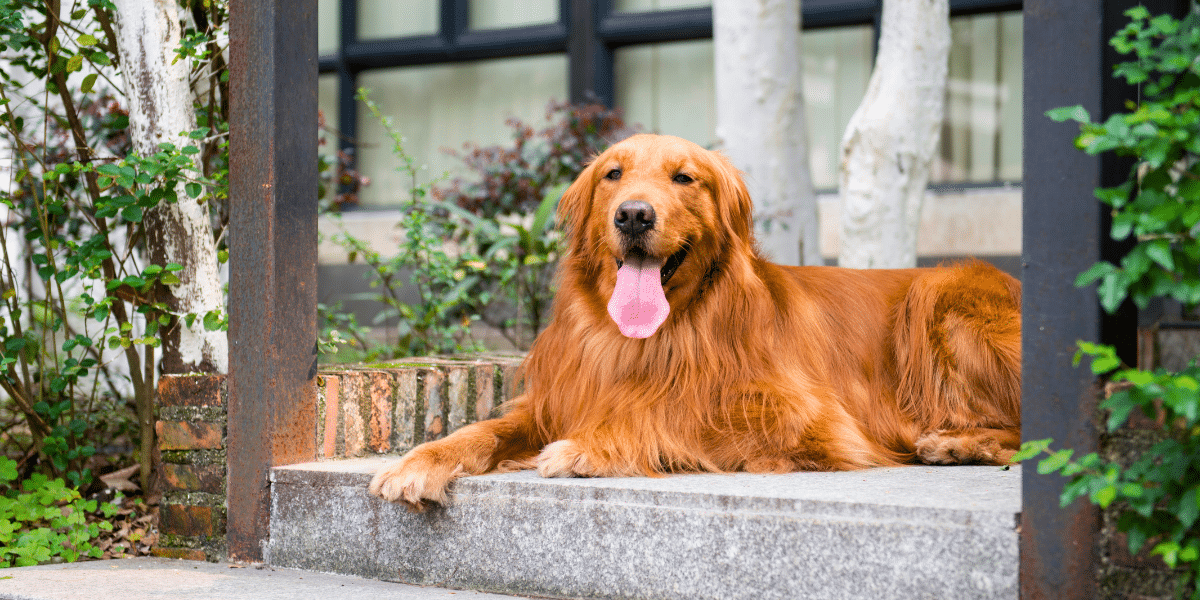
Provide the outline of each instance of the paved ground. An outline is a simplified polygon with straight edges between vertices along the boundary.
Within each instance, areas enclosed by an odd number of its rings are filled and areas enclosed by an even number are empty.
[[[344,576],[285,569],[151,558],[95,561],[0,570],[0,600],[80,600],[103,599],[240,600],[245,599],[330,600],[342,598],[370,598],[374,600],[500,600],[514,597],[468,591],[413,586]]]

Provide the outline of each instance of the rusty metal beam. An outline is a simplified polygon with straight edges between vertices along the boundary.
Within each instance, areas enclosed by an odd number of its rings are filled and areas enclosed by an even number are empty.
[[[231,1],[230,246],[230,365],[228,422],[228,510],[227,537],[230,559],[260,562],[269,526],[268,468],[315,458],[315,405],[317,268],[317,95],[316,0],[235,0]]]
[[[1102,317],[1094,289],[1076,289],[1073,284],[1076,275],[1100,260],[1104,239],[1102,211],[1092,192],[1101,182],[1101,161],[1073,148],[1077,125],[1052,123],[1044,114],[1050,108],[1081,104],[1094,116],[1101,113],[1103,40],[1102,33],[1103,8],[1099,0],[1026,0],[1024,7],[1024,72],[1023,347],[1022,437],[1026,440],[1054,438],[1056,447],[1074,447],[1078,456],[1096,450],[1099,441],[1093,420],[1096,402],[1091,372],[1071,366],[1077,340],[1100,340]],[[1097,598],[1096,542],[1099,520],[1094,506],[1082,500],[1060,509],[1058,499],[1065,481],[1057,475],[1039,475],[1031,464],[1023,472],[1020,563],[1021,596],[1024,600]]]

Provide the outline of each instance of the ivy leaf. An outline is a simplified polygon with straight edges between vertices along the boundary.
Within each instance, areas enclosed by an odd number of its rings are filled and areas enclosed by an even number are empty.
[[[222,324],[219,312],[215,311],[211,311],[206,313],[203,320],[203,325],[206,331],[215,331],[221,329]]]
[[[1079,104],[1075,106],[1055,108],[1050,110],[1045,113],[1049,118],[1057,122],[1063,122],[1069,120],[1073,120],[1082,123],[1091,123],[1090,116],[1087,110]]]
[[[1062,469],[1070,459],[1073,453],[1073,449],[1064,449],[1054,453],[1049,457],[1041,461],[1037,468],[1037,473],[1045,475]]]
[[[1041,454],[1049,445],[1053,441],[1050,439],[1042,440],[1031,440],[1023,443],[1019,451],[1011,458],[1012,462],[1020,462]]]
[[[1146,244],[1146,254],[1156,263],[1164,269],[1168,271],[1174,271],[1175,265],[1169,241],[1164,239],[1157,239]]]
[[[143,218],[143,211],[142,207],[135,205],[122,209],[121,214],[124,219],[130,222],[135,222],[133,223],[141,222]]]
[[[1097,280],[1115,271],[1116,267],[1110,263],[1106,262],[1100,262],[1095,264],[1076,278],[1074,285],[1077,287],[1085,287]]]
[[[1197,496],[1197,487],[1189,487],[1180,498],[1177,507],[1177,517],[1185,528],[1191,528],[1200,516],[1200,497]]]
[[[1117,493],[1115,486],[1110,485],[1102,488],[1095,493],[1092,497],[1096,504],[1102,508],[1106,508],[1116,499]]]
[[[1128,295],[1127,283],[1120,272],[1114,272],[1105,276],[1098,289],[1101,304],[1105,311],[1111,314],[1115,312]]]

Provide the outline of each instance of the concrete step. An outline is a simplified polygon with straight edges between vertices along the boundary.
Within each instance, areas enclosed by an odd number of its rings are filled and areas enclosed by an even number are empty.
[[[272,517],[267,562],[272,565],[426,585],[565,598],[757,599],[1016,599],[1018,595],[1018,522],[1020,506],[1020,470],[1016,467],[907,467],[836,473],[689,475],[661,478],[543,479],[529,472],[463,478],[455,484],[452,507],[415,514],[370,496],[365,490],[372,472],[389,459],[373,458],[292,465],[271,470]]]
[[[100,600],[127,599],[214,600],[331,600],[345,598],[369,598],[373,600],[512,600],[510,596],[406,585],[341,575],[333,575],[255,565],[237,565],[156,558],[133,558],[5,569],[0,572],[0,600]]]

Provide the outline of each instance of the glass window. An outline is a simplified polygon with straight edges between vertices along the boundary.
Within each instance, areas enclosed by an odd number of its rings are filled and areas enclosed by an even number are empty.
[[[558,22],[560,18],[558,0],[470,0],[469,24],[471,29],[495,29],[539,25]]]
[[[715,90],[712,41],[703,40],[619,48],[615,54],[616,102],[625,112],[626,121],[647,131],[681,136],[708,148],[716,144]],[[804,101],[809,140],[809,155],[815,188],[836,188],[841,139],[850,118],[864,95],[870,72],[873,47],[873,29],[864,26],[810,31],[802,35]]]
[[[644,131],[676,135],[706,147],[712,147],[716,141],[715,130],[716,125],[713,44],[710,40],[632,46],[618,49],[615,53],[616,105],[623,109],[626,122],[639,127]]]
[[[546,107],[551,100],[562,101],[567,97],[567,58],[563,54],[522,58],[380,70],[361,73],[358,85],[372,89],[370,97],[379,104],[383,113],[393,118],[394,125],[405,138],[405,149],[419,165],[427,165],[420,178],[426,183],[448,172],[452,177],[464,174],[461,161],[447,154],[445,150],[461,151],[464,143],[470,142],[482,145],[509,143],[512,129],[505,125],[506,118],[515,117],[535,127],[543,125]],[[392,152],[392,144],[380,125],[368,111],[360,109],[358,127],[360,168],[373,182],[363,190],[359,200],[364,207],[396,206],[406,200],[412,182],[395,171],[398,163]]]
[[[614,8],[616,12],[645,12],[694,8],[710,7],[712,4],[711,0],[616,0],[614,3]]]
[[[324,124],[319,133],[319,142],[318,153],[325,155],[335,155],[340,145],[335,132],[339,131],[338,114],[338,74],[319,74],[318,81],[318,107],[320,115],[320,122]]]
[[[939,153],[931,175],[931,182],[981,182],[1021,180],[1022,116],[1022,48],[1023,24],[1020,12],[1011,12],[955,18],[951,20],[952,36],[946,102],[946,116],[943,126]]]
[[[340,0],[318,0],[318,55],[326,55],[335,53],[339,50],[340,30]]]
[[[359,38],[365,40],[437,34],[439,29],[440,7],[438,0],[358,0],[357,30]]]
[[[803,88],[806,126],[809,140],[809,158],[814,187],[818,189],[837,189],[842,139],[851,117],[858,107],[865,93],[871,72],[874,47],[874,32],[870,26],[807,30],[801,37],[803,60]]]

